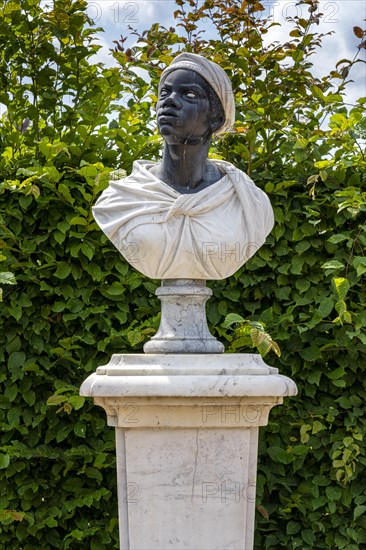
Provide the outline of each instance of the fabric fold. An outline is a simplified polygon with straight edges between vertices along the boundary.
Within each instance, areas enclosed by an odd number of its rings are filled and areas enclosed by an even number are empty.
[[[267,195],[257,187],[249,177],[226,161],[209,161],[217,164],[224,174],[218,182],[195,193],[181,194],[152,174],[149,169],[156,163],[149,161],[139,160],[134,163],[131,175],[119,181],[113,181],[100,197],[93,209],[94,218],[100,227],[121,253],[137,270],[154,279],[179,278],[210,279],[223,279],[233,274],[249,259],[264,242],[273,225],[273,212]]]

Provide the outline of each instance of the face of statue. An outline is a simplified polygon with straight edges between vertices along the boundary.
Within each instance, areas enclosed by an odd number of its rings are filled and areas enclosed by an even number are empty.
[[[209,83],[197,73],[193,71],[185,69],[178,69],[168,74],[166,78],[159,85],[159,95],[156,108],[157,112],[157,122],[159,131],[167,143],[171,144],[178,143],[198,143],[211,136],[214,129],[212,122],[212,115],[209,97]]]

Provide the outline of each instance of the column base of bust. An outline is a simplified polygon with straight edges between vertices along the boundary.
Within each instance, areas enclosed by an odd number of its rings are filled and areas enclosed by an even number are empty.
[[[192,353],[224,353],[224,346],[210,333],[207,323],[205,305],[212,293],[211,289],[207,288],[204,280],[177,279],[175,280],[162,280],[162,286],[157,289],[156,294],[161,301],[161,320],[159,328],[155,336],[144,345],[144,352],[150,354],[158,354],[173,353],[177,354]]]
[[[196,339],[160,339],[155,337],[144,345],[143,349],[146,354],[187,354],[185,353],[199,354],[203,353],[205,354],[224,353],[224,345],[214,338],[204,340]]]

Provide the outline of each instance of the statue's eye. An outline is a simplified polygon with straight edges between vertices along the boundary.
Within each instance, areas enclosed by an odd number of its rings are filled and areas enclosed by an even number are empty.
[[[164,96],[168,95],[168,90],[166,88],[162,88],[160,91],[160,97],[166,97]]]
[[[195,99],[197,96],[196,92],[192,91],[187,91],[186,93],[186,97],[188,97],[190,99]]]

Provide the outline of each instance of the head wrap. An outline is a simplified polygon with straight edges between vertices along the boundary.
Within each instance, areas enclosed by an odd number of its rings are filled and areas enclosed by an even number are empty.
[[[221,127],[216,130],[215,134],[220,134],[226,131],[235,124],[235,101],[230,80],[225,72],[220,66],[200,55],[186,52],[178,55],[162,73],[161,79],[165,78],[170,72],[180,69],[188,69],[194,71],[206,80],[216,93],[221,102],[225,115],[225,120]]]

